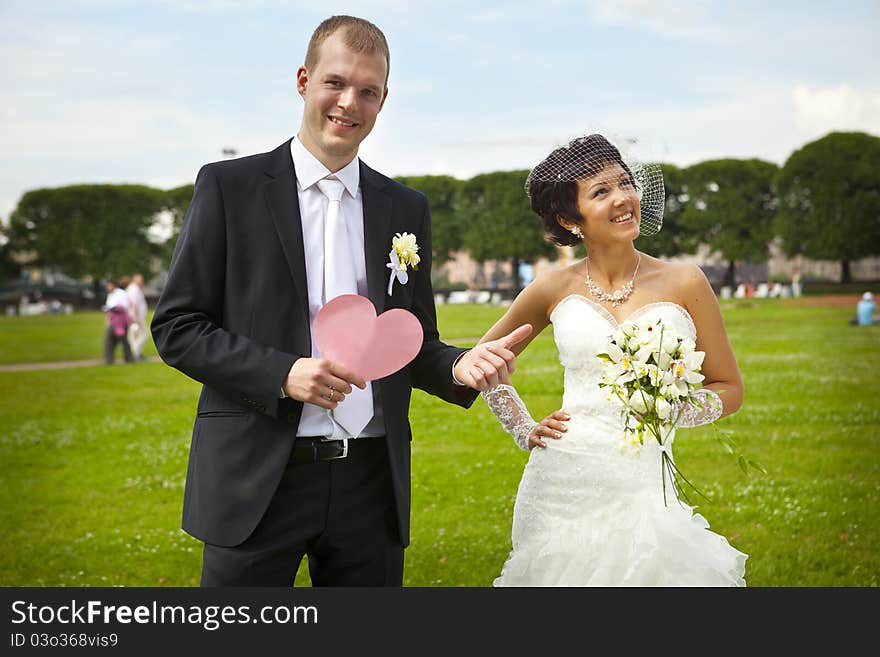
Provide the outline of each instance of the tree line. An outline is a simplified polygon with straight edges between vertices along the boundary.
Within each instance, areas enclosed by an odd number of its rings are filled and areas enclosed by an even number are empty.
[[[782,167],[757,159],[716,159],[684,167],[659,163],[664,175],[666,205],[663,230],[656,236],[639,240],[639,249],[660,257],[694,253],[704,244],[721,254],[728,265],[725,283],[733,285],[736,262],[763,262],[769,257],[769,245],[776,237],[786,255],[841,262],[843,282],[850,282],[850,262],[880,253],[880,138],[861,132],[833,132],[794,151]],[[193,193],[193,184],[165,191],[142,185],[79,185],[26,191],[2,231],[7,241],[0,248],[0,276],[14,277],[19,263],[57,267],[73,278],[91,277],[96,284],[115,273],[144,270],[151,261],[167,267]],[[438,265],[463,250],[478,262],[510,260],[516,278],[520,262],[556,257],[557,251],[545,238],[524,192],[527,169],[482,174],[466,180],[441,175],[397,177],[400,182],[421,191],[429,198],[432,214],[432,253]],[[157,241],[150,231],[162,212],[171,219],[171,238]]]

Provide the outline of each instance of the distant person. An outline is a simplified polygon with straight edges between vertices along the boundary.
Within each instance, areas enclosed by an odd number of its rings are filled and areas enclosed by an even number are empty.
[[[130,285],[132,279],[131,276],[123,275],[116,282],[119,289],[126,293],[127,287]],[[126,307],[129,313],[130,320],[129,325],[131,324],[131,319],[133,318],[133,314],[130,301],[127,294],[126,295]]]
[[[130,363],[134,361],[127,338],[127,330],[130,323],[128,296],[115,280],[110,280],[106,282],[107,297],[102,309],[106,314],[106,322],[104,346],[104,358],[106,363],[111,366],[114,362],[117,343],[122,345],[125,362]]]
[[[867,290],[857,304],[857,316],[856,321],[858,325],[870,325],[880,323],[880,319],[875,316],[877,306],[873,298],[873,294]]]
[[[792,276],[791,287],[793,297],[800,297],[802,293],[801,279],[801,275],[799,271],[795,270]]]
[[[128,329],[128,339],[133,357],[137,360],[147,360],[142,352],[148,333],[148,327],[146,323],[148,305],[143,290],[144,280],[142,274],[136,273],[132,277],[125,290],[129,303],[129,312],[131,319],[131,323]]]

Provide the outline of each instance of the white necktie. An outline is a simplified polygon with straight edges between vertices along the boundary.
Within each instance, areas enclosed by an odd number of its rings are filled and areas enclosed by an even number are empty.
[[[349,234],[349,230],[341,205],[341,199],[345,188],[342,182],[336,179],[324,179],[317,182],[318,187],[328,200],[324,224],[324,304],[343,294],[357,294],[357,277],[354,267],[352,248],[354,241]],[[363,390],[352,386],[352,391],[331,413],[331,417],[351,437],[357,437],[369,422],[373,415],[373,401],[371,383]]]

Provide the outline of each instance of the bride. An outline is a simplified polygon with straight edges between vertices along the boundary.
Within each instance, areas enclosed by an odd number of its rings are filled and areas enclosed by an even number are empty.
[[[559,245],[585,244],[588,257],[565,268],[540,275],[519,294],[506,313],[480,341],[491,341],[528,322],[534,329],[531,336],[511,349],[518,354],[550,323],[565,373],[562,409],[536,423],[508,379],[482,393],[488,405],[520,447],[531,452],[520,483],[513,512],[512,549],[495,586],[744,586],[745,554],[732,547],[724,537],[709,530],[707,521],[682,502],[665,499],[661,483],[661,446],[646,440],[638,454],[622,450],[624,422],[619,408],[599,386],[603,367],[596,355],[602,351],[608,336],[627,320],[662,320],[697,342],[696,349],[705,352],[702,395],[716,400],[700,409],[686,408],[679,426],[696,426],[736,412],[743,400],[743,384],[714,292],[698,266],[665,262],[636,250],[634,238],[655,233],[661,226],[665,197],[658,168],[629,166],[617,148],[601,135],[592,133],[551,152],[530,174],[525,186],[534,212],[539,216],[549,239]]]

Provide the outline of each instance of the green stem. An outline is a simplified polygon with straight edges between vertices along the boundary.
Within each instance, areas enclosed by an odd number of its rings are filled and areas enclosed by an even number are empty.
[[[688,486],[695,492],[711,504],[711,500],[704,494],[691,482],[685,477],[674,463],[669,455],[664,451],[661,456],[661,466],[664,477],[663,485],[664,495],[664,504],[666,501],[666,493],[665,478],[667,470],[673,484],[677,499],[684,498],[686,503],[690,504],[690,498],[688,497],[684,487],[680,482],[684,482]]]

